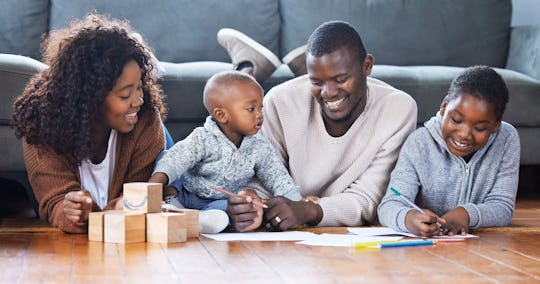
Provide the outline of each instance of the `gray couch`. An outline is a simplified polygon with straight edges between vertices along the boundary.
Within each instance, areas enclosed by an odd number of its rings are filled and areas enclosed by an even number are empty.
[[[193,128],[202,124],[206,114],[201,101],[201,94],[206,79],[216,72],[231,69],[230,59],[224,49],[217,43],[216,34],[219,29],[225,27],[235,28],[252,37],[281,57],[294,48],[305,43],[310,33],[322,22],[335,19],[347,20],[358,29],[369,52],[375,55],[375,65],[372,76],[383,80],[409,93],[417,101],[419,124],[435,113],[453,78],[466,66],[484,64],[495,67],[508,83],[511,97],[504,119],[518,128],[522,145],[522,165],[540,165],[540,84],[540,26],[510,27],[512,8],[510,0],[373,0],[369,1],[351,0],[260,0],[256,1],[236,0],[163,0],[157,1],[135,0],[3,0],[0,12],[0,54],[0,91],[0,148],[4,156],[0,161],[0,177],[19,178],[24,182],[24,166],[19,141],[15,139],[9,124],[12,100],[19,95],[30,76],[44,67],[39,61],[40,37],[51,29],[65,26],[70,19],[80,17],[92,10],[129,20],[150,44],[165,70],[161,83],[166,94],[169,114],[166,124],[175,140],[185,137]],[[263,85],[266,90],[294,76],[283,64]]]

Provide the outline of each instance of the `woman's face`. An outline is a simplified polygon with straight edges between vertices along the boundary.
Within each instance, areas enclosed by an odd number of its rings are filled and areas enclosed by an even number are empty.
[[[143,103],[143,94],[141,76],[141,70],[136,61],[132,60],[125,65],[122,72],[115,85],[108,93],[101,107],[101,114],[102,122],[108,127],[116,130],[121,133],[128,133],[133,129],[138,120],[137,113]]]

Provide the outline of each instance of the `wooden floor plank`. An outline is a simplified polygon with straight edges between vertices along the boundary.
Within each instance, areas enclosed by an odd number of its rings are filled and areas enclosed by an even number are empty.
[[[283,282],[283,279],[256,254],[252,253],[249,247],[249,242],[217,242],[201,236],[200,240],[205,248],[216,262],[223,274],[223,278],[222,279],[233,282],[240,281],[244,279],[251,279],[256,282],[263,282],[267,283],[276,282]]]
[[[0,234],[0,265],[2,272],[0,275],[0,283],[19,283],[23,274],[24,261],[26,261],[30,245],[32,238],[32,234],[18,235],[20,234]]]
[[[21,280],[22,283],[38,283],[42,282],[57,283],[69,283],[72,276],[73,245],[72,236],[59,232],[51,233],[33,233],[27,257],[23,267],[23,272]]]
[[[538,280],[535,276],[510,266],[502,262],[496,261],[492,258],[486,256],[482,254],[477,253],[474,248],[468,248],[475,246],[472,244],[478,240],[470,240],[465,244],[454,244],[450,243],[444,244],[438,244],[436,249],[430,252],[450,263],[463,267],[479,275],[483,275],[491,281],[505,283],[509,282],[516,283],[530,283]]]
[[[73,270],[72,274],[74,279],[88,279],[88,281],[109,280],[113,280],[123,276],[124,272],[122,268],[118,248],[116,244],[92,241],[88,241],[86,235],[73,235],[73,254],[77,256],[73,261]]]

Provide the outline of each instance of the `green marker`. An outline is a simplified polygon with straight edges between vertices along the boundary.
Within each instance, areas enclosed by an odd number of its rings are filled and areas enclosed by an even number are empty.
[[[413,208],[417,210],[423,214],[426,214],[426,212],[415,204],[415,203],[410,200],[406,197],[404,196],[398,191],[392,187],[390,187],[390,190],[399,197],[406,203]],[[436,222],[439,227],[441,227],[441,224],[438,222]]]

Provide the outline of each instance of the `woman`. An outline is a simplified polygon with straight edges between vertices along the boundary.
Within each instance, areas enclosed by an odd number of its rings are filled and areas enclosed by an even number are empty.
[[[124,182],[146,181],[150,176],[155,158],[164,149],[165,140],[160,118],[165,114],[160,91],[152,74],[153,66],[150,51],[141,40],[133,36],[133,32],[127,23],[96,15],[89,15],[83,20],[74,22],[66,29],[52,31],[44,43],[43,58],[49,68],[35,75],[22,94],[14,103],[13,123],[17,137],[23,139],[23,151],[29,179],[39,204],[40,216],[67,233],[86,233],[89,212],[123,207],[120,201]]]

